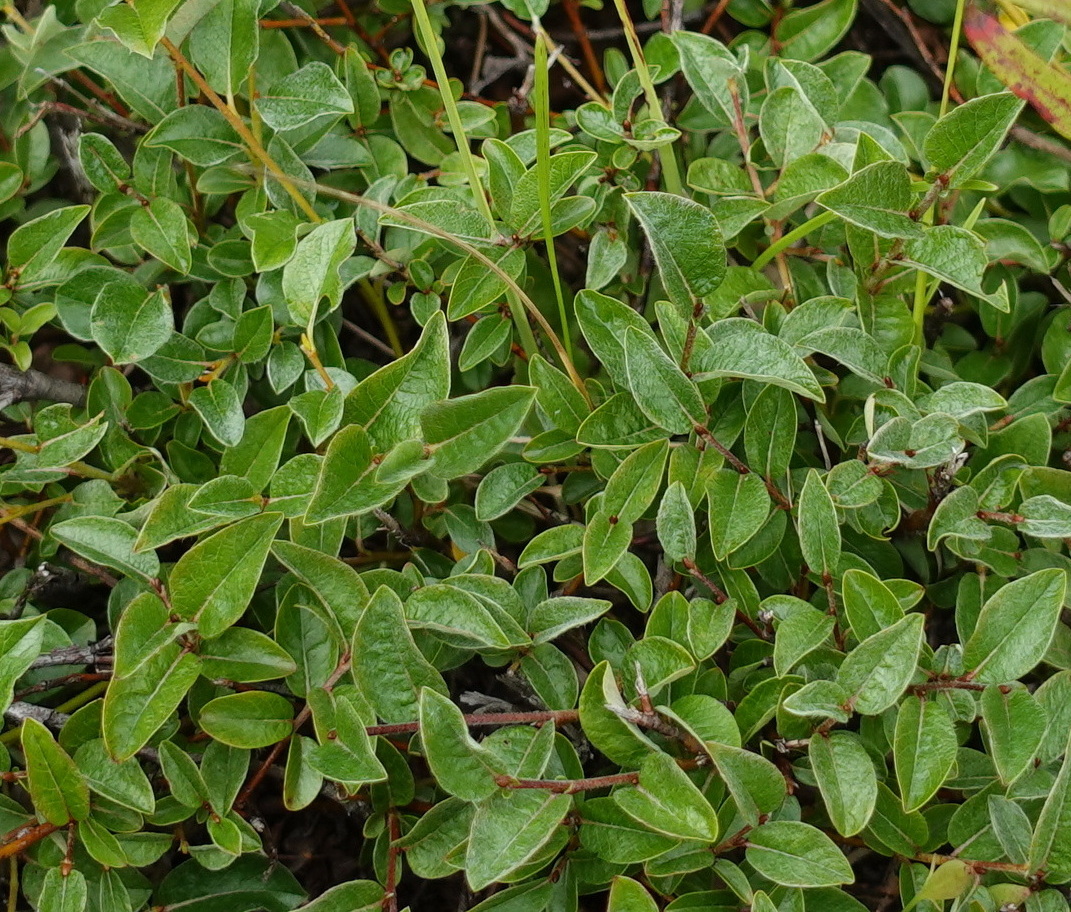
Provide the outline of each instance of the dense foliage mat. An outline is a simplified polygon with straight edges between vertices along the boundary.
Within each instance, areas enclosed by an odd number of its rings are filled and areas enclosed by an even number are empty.
[[[6,3],[0,58],[0,217],[6,233],[0,290],[0,562],[1,848],[9,908],[58,912],[360,910],[779,912],[1067,910],[1071,865],[1071,471],[1071,153],[1064,143],[1068,44],[1063,4],[874,3],[914,30],[921,67],[873,62],[852,38],[876,33],[853,1],[616,4],[603,10],[537,0],[315,7],[264,0],[71,0],[25,9]],[[940,52],[966,36],[942,95]]]

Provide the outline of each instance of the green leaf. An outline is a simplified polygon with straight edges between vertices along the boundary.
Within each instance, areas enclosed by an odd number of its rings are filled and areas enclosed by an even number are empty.
[[[245,423],[242,405],[234,386],[222,379],[217,379],[205,385],[195,388],[188,396],[188,403],[201,418],[210,434],[220,443],[227,447],[235,447],[242,441]]]
[[[511,649],[527,644],[508,635],[481,600],[459,588],[450,585],[434,584],[417,589],[405,603],[406,616],[411,627],[427,630],[445,643],[459,648],[480,649]]]
[[[82,744],[75,753],[74,760],[92,791],[122,806],[143,814],[153,814],[155,807],[155,799],[151,783],[136,757],[118,763],[108,755],[103,739],[96,738]]]
[[[873,814],[863,836],[871,845],[875,842],[890,851],[914,855],[929,840],[929,827],[925,818],[920,812],[904,813],[900,800],[883,782],[878,782],[878,797]]]
[[[1032,822],[1020,806],[1014,801],[992,793],[987,799],[990,821],[994,833],[1011,862],[1024,865],[1027,861],[1032,834]]]
[[[438,804],[422,817],[413,828],[398,844],[406,849],[407,861],[419,877],[444,877],[463,869],[463,860],[457,855],[464,851],[475,808],[472,804],[450,797]]]
[[[45,630],[43,615],[34,617],[9,620],[0,625],[0,705],[5,710],[11,704],[14,686],[17,681],[39,655]]]
[[[697,545],[695,515],[684,485],[679,481],[674,481],[667,489],[659,506],[656,523],[657,534],[667,557],[673,561],[681,561],[687,559],[694,559]]]
[[[348,641],[360,619],[364,618],[364,609],[369,600],[368,588],[357,572],[338,558],[291,542],[276,540],[271,542],[272,554],[297,577],[319,600],[332,618],[337,622],[340,635]]]
[[[809,469],[797,505],[797,525],[802,554],[809,568],[824,580],[831,579],[840,562],[841,546],[841,534],[835,505],[817,470]]]
[[[86,878],[79,870],[73,869],[66,873],[59,867],[51,867],[46,871],[37,903],[38,907],[53,912],[82,912],[86,908],[88,893]]]
[[[93,305],[90,318],[90,327],[93,338],[116,364],[136,363],[156,353],[171,337],[174,330],[172,309],[166,290],[162,288],[150,293],[124,283],[111,283],[102,289]]]
[[[297,240],[296,233],[299,223],[296,217],[288,210],[275,210],[252,215],[246,221],[246,227],[252,234],[251,256],[257,272],[267,272],[285,265],[291,258],[296,250]]]
[[[1035,826],[1028,856],[1028,870],[1032,872],[1046,871],[1064,881],[1071,875],[1071,737],[1069,737],[1064,752],[1064,758],[1055,781],[1050,787],[1039,817]]]
[[[0,166],[0,202],[5,202],[17,193],[23,183],[23,174],[20,168],[11,162],[2,162]],[[89,136],[99,136],[99,134],[82,134],[82,143]]]
[[[6,275],[14,288],[28,282],[44,273],[57,257],[72,233],[90,210],[88,206],[79,205],[54,209],[21,225],[10,234],[7,243]]]
[[[849,703],[856,711],[866,715],[876,715],[895,703],[915,673],[924,636],[924,617],[919,614],[910,614],[892,626],[867,638],[851,651],[838,671],[837,682],[849,695]]]
[[[719,321],[706,331],[712,341],[702,356],[693,358],[693,380],[698,382],[713,377],[728,377],[752,379],[784,388],[792,392],[820,402],[824,401],[825,396],[812,371],[788,343],[764,330],[758,323],[742,318],[730,318]]]
[[[877,384],[884,384],[888,355],[874,338],[863,330],[847,326],[830,326],[808,333],[795,343],[798,354],[807,355],[817,352],[840,362],[858,376]]]
[[[654,500],[661,486],[664,469],[669,450],[668,441],[663,438],[640,447],[625,457],[611,475],[603,495],[602,511],[630,524],[640,519]]]
[[[511,206],[507,221],[514,234],[524,237],[540,231],[540,191],[541,183],[538,167],[534,166],[525,171],[513,187]],[[547,160],[547,195],[552,208],[583,175],[596,159],[596,153],[588,150],[579,150],[551,155]]]
[[[446,317],[439,311],[428,321],[417,343],[409,353],[376,371],[364,380],[346,397],[342,425],[356,424],[363,426],[382,453],[403,441],[417,437],[421,434],[420,414],[428,406],[446,398],[450,391],[450,356]]]
[[[529,541],[518,559],[518,568],[523,569],[581,553],[585,527],[575,524],[565,524],[558,526],[553,526],[541,532]]]
[[[632,539],[632,524],[620,521],[613,515],[600,511],[592,517],[584,530],[582,555],[585,581],[586,585],[592,585],[605,577],[618,563],[627,551]]]
[[[492,753],[471,738],[461,711],[444,695],[426,687],[419,694],[419,717],[422,742],[428,764],[440,787],[448,793],[468,801],[479,801],[492,795],[499,789],[494,778],[502,772],[499,762]]]
[[[758,825],[763,818],[780,808],[786,796],[786,784],[783,776],[771,762],[758,754],[734,745],[708,741],[705,746],[719,774],[723,779],[741,817],[752,826]]]
[[[244,151],[244,146],[238,135],[220,112],[206,105],[188,105],[174,109],[164,117],[144,140],[147,147],[165,147],[198,167],[208,167],[222,163]]]
[[[854,634],[861,641],[893,625],[904,617],[904,611],[893,592],[880,580],[871,574],[858,569],[849,569],[842,576],[842,594],[845,613]]]
[[[493,469],[483,478],[476,492],[474,505],[477,519],[482,522],[491,521],[507,514],[525,497],[543,485],[546,477],[533,466],[527,463],[517,462],[499,466]]]
[[[177,203],[165,197],[157,197],[146,207],[138,207],[131,216],[130,229],[133,240],[150,254],[183,275],[189,273],[192,264],[190,231],[185,214]]]
[[[1059,500],[1049,495],[1038,495],[1024,500],[1017,512],[1023,519],[1018,525],[1019,530],[1024,534],[1047,539],[1061,539],[1071,537],[1071,505]]]
[[[679,52],[682,71],[703,107],[727,124],[731,123],[735,115],[735,105],[731,88],[735,86],[742,106],[746,107],[748,86],[745,77],[745,69],[733,54],[721,42],[702,34],[681,29],[672,33],[673,42]]]
[[[720,560],[742,547],[756,535],[765,523],[770,511],[771,500],[766,488],[758,476],[750,472],[742,474],[734,469],[723,468],[717,470],[708,480],[706,491],[709,502],[709,533],[714,554]]]
[[[608,662],[602,661],[590,672],[580,696],[579,705],[580,720],[584,733],[595,748],[622,767],[637,767],[649,752],[657,751],[656,746],[632,723],[621,716],[628,713],[628,708],[614,679],[613,672]]]
[[[22,748],[25,757],[28,789],[35,810],[50,823],[61,827],[72,820],[84,820],[90,813],[89,789],[72,758],[60,747],[45,726],[30,716],[21,723],[21,735]]]
[[[610,609],[611,603],[605,600],[570,596],[559,596],[546,599],[533,606],[528,616],[527,627],[532,632],[533,642],[537,644],[550,642],[569,630],[592,622],[600,617]]]
[[[796,442],[798,418],[795,400],[791,393],[782,387],[770,385],[764,387],[751,404],[744,427],[744,446],[748,465],[755,472],[771,480],[779,479],[787,473]]]
[[[956,188],[975,175],[999,148],[1023,106],[1022,101],[1008,93],[998,93],[974,98],[955,108],[939,120],[926,135],[923,150],[932,170],[947,179],[951,188]]]
[[[375,912],[384,906],[384,889],[379,884],[368,880],[354,880],[331,887],[316,898],[302,907],[303,912]]]
[[[706,423],[706,408],[696,385],[669,357],[650,335],[630,328],[625,331],[624,346],[624,358],[629,387],[640,409],[650,420],[674,434],[688,433],[697,425]]]
[[[780,676],[787,674],[797,663],[827,641],[834,629],[835,619],[827,613],[822,612],[801,601],[793,600],[784,610],[784,614],[776,630],[773,659],[775,672]],[[779,596],[774,596],[764,601],[764,607]]]
[[[1029,691],[1021,687],[1006,688],[992,683],[984,689],[980,700],[982,731],[989,756],[1002,782],[1008,786],[1031,766],[1043,743],[1049,721],[1046,713]]]
[[[201,760],[201,770],[204,777],[209,804],[213,812],[218,816],[231,815],[233,806],[249,771],[251,752],[245,749],[235,748],[217,740],[210,740],[204,748]]]
[[[771,158],[777,166],[782,168],[805,155],[814,151],[820,143],[827,128],[820,114],[800,90],[794,85],[782,85],[772,89],[763,103],[759,116],[760,135]]]
[[[256,105],[265,123],[277,131],[296,130],[324,115],[334,115],[338,117],[354,111],[353,103],[345,87],[334,74],[328,65],[319,61],[314,61],[275,81],[266,92],[257,98]]]
[[[871,164],[852,175],[848,180],[836,187],[819,194],[816,200],[822,206],[834,212],[849,223],[873,232],[880,237],[909,239],[923,237],[922,228],[905,214],[915,202],[908,171],[903,164],[893,161],[883,161]]]
[[[401,601],[396,592],[382,585],[376,591],[360,616],[353,633],[351,674],[360,691],[374,708],[379,717],[389,724],[410,721],[416,716],[422,689],[445,697],[449,692],[441,676],[417,648],[405,620]]]
[[[291,413],[284,405],[261,411],[246,420],[241,441],[236,445],[227,449],[221,458],[219,474],[233,474],[248,478],[256,487],[258,491],[263,490],[276,472],[288,428]]]
[[[138,533],[130,524],[114,518],[102,516],[81,516],[52,525],[48,531],[59,542],[94,563],[110,568],[126,575],[148,581],[158,578],[160,572],[160,564],[154,552],[135,554],[134,547]]]
[[[450,289],[450,302],[447,306],[447,316],[452,320],[462,320],[505,298],[510,287],[502,276],[488,269],[484,263],[470,255],[462,264]],[[515,280],[521,277],[525,267],[524,249],[520,247],[502,247],[486,252],[487,257],[495,262],[501,270]]]
[[[779,55],[793,59],[809,61],[818,59],[829,52],[844,36],[854,21],[857,8],[857,0],[825,0],[819,3],[789,12],[778,21],[773,33]]]
[[[188,505],[190,509],[216,517],[224,517],[228,519],[238,519],[259,513],[264,501],[257,493],[254,485],[247,479],[231,475],[222,475],[205,484],[190,498]]]
[[[321,734],[321,743],[310,752],[309,761],[311,766],[327,778],[343,783],[352,790],[371,782],[380,782],[387,779],[387,772],[376,756],[372,746],[372,741],[365,729],[365,720],[351,701],[343,697],[328,697],[331,707],[329,720],[324,724],[317,720],[318,726],[328,730],[327,735]]]
[[[956,762],[957,740],[952,721],[942,703],[915,696],[902,702],[897,716],[893,747],[896,774],[904,810],[909,813],[922,807],[937,791],[948,777]]]
[[[172,570],[169,581],[172,609],[180,617],[194,621],[202,635],[209,638],[217,636],[237,621],[245,611],[259,580],[270,546],[283,518],[280,513],[268,513],[242,520],[204,539],[186,552]]]
[[[696,202],[674,194],[647,191],[625,194],[625,199],[646,233],[659,268],[663,285],[670,298],[685,315],[691,314],[698,300],[716,291],[724,279],[726,264],[726,254],[717,220],[708,208]]]
[[[151,58],[157,44],[163,36],[169,18],[179,4],[179,0],[148,0],[135,6],[107,7],[100,15],[99,20],[100,24],[111,29],[125,46],[141,55]]]
[[[472,890],[480,890],[505,878],[532,858],[555,834],[572,805],[572,796],[533,789],[517,789],[496,793],[480,804],[473,818],[465,861],[467,879]]]
[[[989,260],[982,240],[974,233],[953,225],[940,225],[924,228],[924,237],[910,239],[905,246],[903,261],[940,280],[989,301],[1000,309],[1006,309],[997,296],[986,294],[982,286],[983,275]]]
[[[1071,26],[1071,14],[1059,0],[1020,0],[1019,7],[1030,12],[1039,18],[1044,17]]]
[[[912,905],[916,902],[926,901],[938,903],[950,899],[955,899],[964,894],[976,883],[976,875],[971,866],[959,859],[950,859],[930,872],[922,886],[912,899]]]
[[[963,661],[975,680],[984,683],[998,683],[1013,682],[1031,671],[1044,656],[1055,633],[1066,590],[1066,576],[1062,570],[1053,568],[1038,571],[1007,584],[983,605],[973,632],[964,646]]]
[[[577,389],[564,373],[551,365],[541,355],[536,355],[529,361],[529,373],[530,381],[537,389],[536,400],[539,410],[546,414],[557,428],[571,435],[575,433],[590,412],[590,407]]]
[[[244,311],[235,324],[235,338],[233,338],[233,346],[240,362],[244,364],[254,364],[264,359],[271,349],[272,338],[275,328],[275,322],[270,305],[265,305]]]
[[[811,887],[832,886],[855,882],[851,867],[841,851],[827,836],[813,826],[793,821],[778,821],[765,824],[747,834],[746,858],[759,874],[778,884],[806,888]]]
[[[477,470],[508,443],[509,439],[516,433],[530,410],[536,391],[532,386],[511,386],[487,389],[482,392],[433,404],[421,412],[420,421],[425,440],[433,448],[435,456],[434,474],[445,479],[453,479]]]
[[[259,30],[257,20],[260,4],[255,0],[220,0],[212,6],[190,34],[190,50],[192,59],[212,86],[228,97],[238,94],[242,86],[251,76],[251,69],[258,56],[259,46]]]
[[[614,791],[613,799],[629,816],[653,830],[678,839],[693,839],[711,844],[717,841],[719,827],[717,814],[700,791],[669,755],[659,752],[646,757],[641,765],[638,785]]]
[[[123,613],[117,626],[113,675],[104,699],[102,727],[108,752],[116,761],[124,761],[140,750],[175,710],[200,672],[200,659],[173,641],[185,631],[182,625],[170,623],[170,612],[156,595],[143,592],[132,600]]]
[[[625,876],[619,875],[613,878],[610,888],[607,912],[658,912],[658,907],[654,899],[641,883]]]
[[[278,694],[259,691],[248,691],[220,696],[201,707],[199,722],[202,729],[218,741],[237,748],[250,749],[265,747],[282,740],[292,733],[293,708],[288,700]]]
[[[654,338],[650,325],[627,304],[603,294],[585,289],[577,294],[574,303],[578,321],[584,336],[593,353],[605,367],[611,378],[621,387],[627,387],[628,383],[625,362],[625,335],[630,328]]]
[[[173,906],[186,912],[218,912],[221,905],[229,912],[260,910],[267,912],[288,912],[303,903],[308,896],[285,865],[272,864],[266,856],[250,853],[233,860],[220,870],[211,871],[193,859],[174,868],[164,877],[153,895],[153,901],[165,907]]]
[[[808,751],[815,777],[827,812],[834,826],[842,836],[853,836],[865,827],[874,811],[877,795],[877,780],[874,765],[855,732],[834,731],[824,735],[813,735],[810,740]]]
[[[189,504],[200,489],[198,485],[186,484],[171,485],[156,499],[135,543],[135,553],[144,553],[178,539],[193,536],[213,528],[219,524],[219,517],[207,514],[198,514],[189,508]]]
[[[806,718],[834,719],[839,722],[847,722],[850,716],[849,705],[849,694],[845,688],[833,681],[820,679],[808,683],[784,699],[782,707],[789,714]]]
[[[189,754],[170,741],[162,741],[159,748],[160,766],[175,799],[190,808],[199,808],[208,802],[208,792],[200,770]]]
[[[342,418],[344,401],[340,390],[336,387],[329,391],[318,389],[294,396],[289,403],[290,407],[298,417],[305,429],[306,437],[313,446],[317,447],[337,429]]]
[[[149,123],[156,123],[177,108],[176,82],[169,58],[161,53],[150,60],[127,49],[115,41],[99,38],[66,48],[65,55],[104,77],[135,113]]]
[[[321,466],[314,492],[305,517],[308,523],[321,523],[330,519],[366,513],[389,502],[405,485],[406,479],[388,485],[376,481],[378,465],[368,434],[360,426],[352,425],[342,429],[332,438]]]
[[[298,242],[295,253],[283,267],[282,291],[295,325],[311,328],[316,319],[319,303],[324,297],[328,298],[329,310],[334,310],[339,305],[343,288],[339,271],[343,262],[353,254],[356,244],[353,219],[339,219],[319,224]]]
[[[649,860],[671,849],[680,842],[655,833],[635,821],[623,812],[610,797],[600,798],[587,798],[583,804],[580,840],[584,848],[592,852],[600,859],[611,863],[626,864]]]

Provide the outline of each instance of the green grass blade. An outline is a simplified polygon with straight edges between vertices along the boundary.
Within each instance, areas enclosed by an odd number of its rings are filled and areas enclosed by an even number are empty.
[[[550,193],[550,127],[548,61],[547,44],[542,34],[538,34],[535,46],[533,105],[535,117],[537,152],[536,162],[544,241],[557,300],[564,346],[572,360],[573,354],[570,331],[552,231],[552,217]]]

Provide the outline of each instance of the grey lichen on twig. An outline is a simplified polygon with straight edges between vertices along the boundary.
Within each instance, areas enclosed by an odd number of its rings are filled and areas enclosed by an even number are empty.
[[[78,406],[85,402],[85,388],[73,381],[57,378],[33,369],[22,371],[7,365],[0,364],[0,409],[24,401],[48,400],[68,403]]]

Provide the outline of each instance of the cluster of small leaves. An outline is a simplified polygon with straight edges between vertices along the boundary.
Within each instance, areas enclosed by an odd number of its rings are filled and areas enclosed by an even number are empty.
[[[963,102],[943,111],[921,74],[836,48],[857,17],[856,0],[826,0],[798,9],[764,0],[731,0],[732,43],[665,25],[641,44],[621,2],[624,51],[610,48],[587,98],[550,119],[545,70],[536,74],[532,128],[516,130],[509,105],[467,96],[442,68],[447,5],[390,1],[321,25],[313,8],[267,0],[67,0],[27,20],[11,5],[0,46],[0,217],[9,228],[0,283],[0,345],[20,371],[42,353],[88,378],[83,402],[20,401],[3,410],[0,524],[14,561],[0,578],[1,834],[12,902],[68,912],[420,909],[819,912],[877,909],[1066,912],[1071,871],[1071,472],[1071,173],[1067,152],[981,62],[964,57],[956,86]],[[340,851],[316,830],[334,815],[348,825],[346,881],[308,884],[272,837],[300,816],[317,852]],[[1041,60],[1062,54],[1063,24],[1037,18],[1014,38]],[[537,66],[547,67],[546,3],[503,0],[513,18],[530,22]],[[371,37],[412,20],[419,41],[387,51]]]

